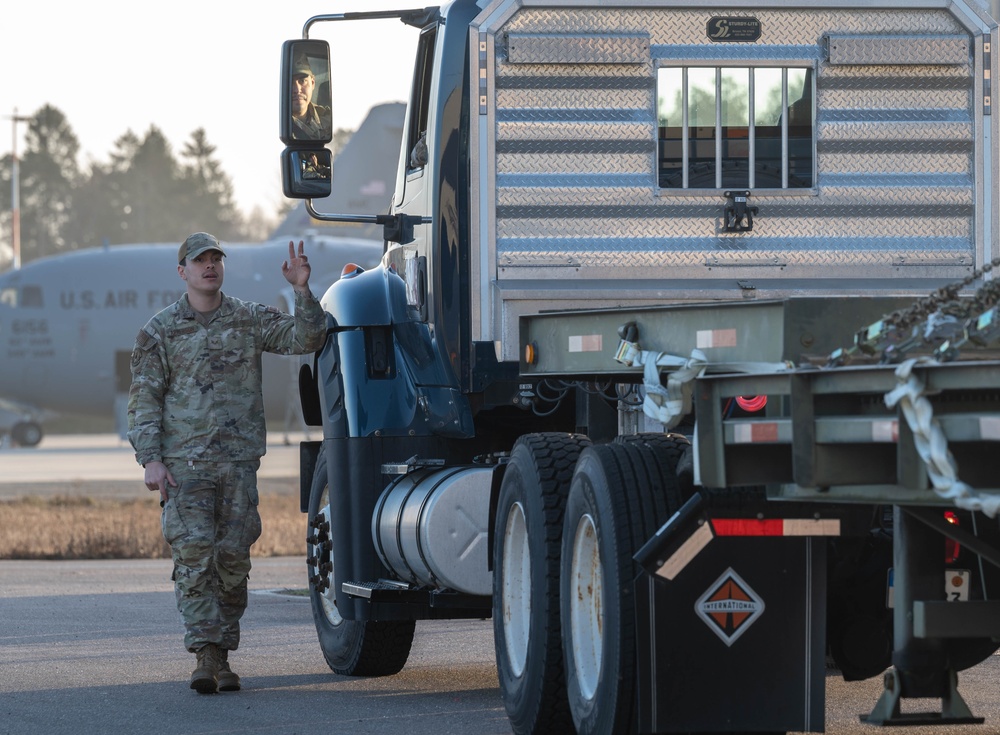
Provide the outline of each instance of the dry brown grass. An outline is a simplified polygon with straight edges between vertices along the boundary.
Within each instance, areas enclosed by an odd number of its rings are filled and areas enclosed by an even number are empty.
[[[35,559],[105,559],[170,558],[169,548],[162,538],[158,498],[152,494],[129,497],[102,497],[84,494],[86,489],[74,488],[74,495],[42,494],[23,494],[0,502],[0,559],[16,560]],[[302,555],[305,551],[306,519],[300,511],[294,481],[269,484],[262,481],[260,510],[263,521],[263,533],[252,549],[252,557]]]

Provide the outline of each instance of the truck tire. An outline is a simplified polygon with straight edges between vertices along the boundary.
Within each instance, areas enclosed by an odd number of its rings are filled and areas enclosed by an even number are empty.
[[[581,454],[573,477],[566,508],[562,541],[561,608],[562,630],[569,708],[578,734],[607,734],[636,732],[637,725],[636,681],[637,677],[635,611],[633,580],[640,569],[631,557],[681,505],[674,467],[664,452],[633,442],[591,447]]]
[[[33,447],[38,445],[42,439],[43,433],[41,426],[37,423],[33,421],[24,421],[16,423],[12,428],[11,435],[13,443],[19,446],[29,447]]]
[[[337,674],[352,676],[379,676],[397,674],[406,663],[412,643],[415,626],[414,621],[357,621],[343,619],[336,606],[330,516],[329,490],[325,455],[321,452],[315,468],[310,493],[308,519],[307,558],[311,607],[322,653],[329,667]]]
[[[499,494],[495,525],[493,557],[493,614],[497,669],[501,692],[512,729],[518,735],[571,732],[572,725],[566,701],[559,618],[559,559],[564,507],[577,458],[590,441],[584,436],[559,433],[543,433],[521,436],[514,445]]]
[[[692,497],[694,493],[693,458],[693,450],[691,442],[686,435],[675,433],[642,432],[644,433],[621,435],[615,438],[616,443],[628,444],[635,443],[646,446],[665,454],[664,460],[669,461],[674,468],[682,504]]]

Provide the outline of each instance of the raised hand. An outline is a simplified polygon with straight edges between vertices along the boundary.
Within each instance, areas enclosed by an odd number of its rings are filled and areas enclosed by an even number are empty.
[[[282,272],[286,280],[294,287],[299,290],[308,289],[308,283],[311,273],[311,267],[304,253],[304,241],[299,242],[297,256],[295,251],[294,242],[290,240],[289,245],[289,255],[288,259],[282,263]]]

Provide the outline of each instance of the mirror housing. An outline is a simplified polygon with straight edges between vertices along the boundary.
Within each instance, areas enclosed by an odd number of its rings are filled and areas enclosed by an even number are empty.
[[[282,175],[283,193],[286,198],[299,199],[320,199],[330,196],[332,189],[332,154],[327,148],[286,148],[282,154]]]
[[[332,129],[330,53],[329,45],[326,41],[297,39],[283,42],[282,50],[280,105],[280,138],[285,145],[295,145],[303,141],[311,141],[323,145],[332,141]]]

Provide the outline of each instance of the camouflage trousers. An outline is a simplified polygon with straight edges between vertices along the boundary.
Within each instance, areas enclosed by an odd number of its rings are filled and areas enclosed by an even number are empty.
[[[208,643],[214,643],[225,649],[236,650],[240,639],[240,620],[247,606],[247,582],[250,569],[250,547],[259,537],[261,532],[256,475],[260,461],[228,462],[192,462],[168,458],[164,460],[178,487],[168,487],[168,498],[163,508],[161,519],[163,535],[172,548],[173,574],[177,603],[185,628],[184,644],[192,653]]]

